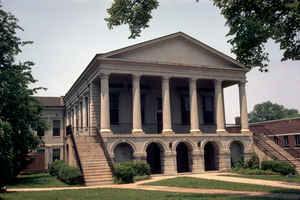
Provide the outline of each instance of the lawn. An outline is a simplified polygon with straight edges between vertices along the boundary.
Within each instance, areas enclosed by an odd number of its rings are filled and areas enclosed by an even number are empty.
[[[99,199],[104,200],[141,200],[184,200],[194,200],[198,199],[205,200],[241,200],[239,199],[248,200],[280,200],[275,198],[257,197],[232,196],[222,195],[195,194],[167,192],[135,190],[121,189],[86,189],[82,190],[74,190],[54,191],[32,192],[19,192],[0,194],[0,199],[3,200],[54,200],[60,199],[63,200],[95,200]]]
[[[249,175],[235,174],[233,175],[220,175],[222,176],[239,177],[244,178],[255,179],[259,179],[275,181],[289,182],[298,183],[300,184],[300,176],[289,177],[281,175]]]
[[[175,178],[167,179],[160,181],[143,184],[146,185],[164,186],[177,187],[193,188],[210,189],[222,189],[226,190],[243,191],[255,191],[260,192],[281,193],[287,193],[300,194],[300,190],[292,189],[288,189],[276,187],[267,186],[250,184],[240,183],[228,182],[224,181],[212,180],[196,178],[186,177],[179,177]]]
[[[9,188],[39,188],[58,187],[66,187],[70,186],[62,182],[55,177],[54,177],[47,173],[39,173],[41,174],[22,175],[17,178],[13,183],[7,186]]]

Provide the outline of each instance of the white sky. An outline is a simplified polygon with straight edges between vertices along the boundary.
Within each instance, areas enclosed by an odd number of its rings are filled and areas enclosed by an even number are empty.
[[[107,17],[106,10],[111,4],[112,0],[2,0],[4,9],[10,11],[19,19],[19,24],[26,30],[18,35],[24,40],[33,40],[34,44],[26,47],[19,59],[32,61],[36,64],[33,68],[33,75],[39,82],[35,85],[48,88],[48,90],[39,92],[38,95],[45,96],[61,96],[65,94],[91,60],[95,54],[105,52],[176,32],[181,31],[211,46],[228,55],[233,56],[230,51],[231,46],[225,41],[229,40],[225,36],[229,29],[225,25],[225,19],[219,14],[219,10],[212,5],[212,1],[202,0],[198,3],[193,0],[161,0],[159,9],[155,11],[149,28],[145,30],[140,38],[133,40],[128,40],[129,32],[126,25],[109,31],[103,18]],[[281,53],[278,45],[271,42],[267,44],[267,48],[270,53],[270,72],[262,73],[255,69],[248,73],[247,95],[248,99],[248,112],[252,110],[254,105],[268,100],[281,104],[288,108],[295,108],[300,110],[300,61],[286,62],[280,62]],[[232,123],[235,116],[239,115],[239,102],[237,86],[225,90],[226,119],[228,123]]]

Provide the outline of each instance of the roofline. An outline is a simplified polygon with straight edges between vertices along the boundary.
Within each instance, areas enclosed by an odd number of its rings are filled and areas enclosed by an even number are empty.
[[[297,118],[289,118],[285,119],[273,120],[265,121],[261,122],[249,123],[249,125],[257,125],[269,123],[274,123],[284,121],[296,120],[300,120],[300,117],[295,117]]]
[[[92,67],[92,64],[96,61],[98,60],[96,59],[97,57],[102,55],[100,52],[98,55],[97,53],[89,63],[82,73],[80,75],[72,85],[70,89],[68,90],[63,98],[64,103],[65,102],[65,98],[67,98],[72,91],[77,85],[82,78],[83,78],[85,73]]]
[[[171,34],[160,37],[142,42],[132,45],[122,48],[116,50],[110,51],[101,55],[102,58],[106,58],[110,56],[111,56],[128,51],[143,47],[147,45],[152,44],[156,42],[179,36],[181,36],[201,46],[207,50],[220,56],[224,59],[239,66],[240,67],[245,69],[250,72],[250,68],[247,67],[241,63],[229,56],[219,51],[192,37],[182,32],[177,32],[172,34]]]

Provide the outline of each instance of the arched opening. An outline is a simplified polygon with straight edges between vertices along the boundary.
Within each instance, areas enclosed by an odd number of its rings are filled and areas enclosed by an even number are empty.
[[[154,174],[158,174],[162,173],[162,166],[163,154],[163,150],[161,146],[159,144],[155,143],[150,143],[152,144],[149,144],[146,150],[147,154],[147,162],[150,166],[151,173]]]
[[[243,161],[244,153],[244,148],[243,144],[239,141],[235,141],[230,144],[231,160],[231,167],[234,167],[238,162]]]
[[[218,167],[219,163],[219,152],[217,144],[213,142],[209,142],[205,145],[204,149],[204,153],[205,167],[205,171],[209,171],[218,170],[219,166]]]
[[[133,152],[134,152],[132,148],[128,143],[123,142],[119,144],[115,147],[114,152],[114,158],[115,162],[125,162],[133,160],[134,156],[133,158]]]
[[[181,142],[177,145],[176,150],[177,168],[177,172],[180,173],[187,172],[191,172],[190,159],[191,159],[190,154],[190,152],[188,146],[183,142]]]

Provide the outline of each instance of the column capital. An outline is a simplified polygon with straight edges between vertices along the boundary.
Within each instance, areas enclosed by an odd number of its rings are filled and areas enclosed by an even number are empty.
[[[100,80],[101,79],[108,79],[110,75],[109,73],[99,73]]]
[[[216,84],[222,84],[223,80],[221,79],[216,79],[214,80]]]
[[[190,77],[189,80],[191,82],[195,82],[199,79],[195,77],[194,77]]]
[[[239,82],[239,87],[245,86],[246,85],[248,81],[244,80]]]
[[[169,81],[171,77],[169,76],[162,76],[162,80],[165,81]]]
[[[141,76],[141,74],[131,74],[132,78],[135,80],[140,80]]]

